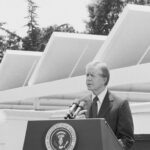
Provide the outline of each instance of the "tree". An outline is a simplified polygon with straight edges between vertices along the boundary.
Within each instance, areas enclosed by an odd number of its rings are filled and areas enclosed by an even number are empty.
[[[36,10],[38,7],[32,0],[27,0],[28,4],[28,16],[24,18],[27,18],[29,20],[26,26],[28,27],[28,29],[27,34],[28,34],[23,40],[23,48],[24,50],[28,50],[37,51],[40,44],[39,40],[40,40],[41,31],[36,20],[37,17]]]
[[[89,22],[86,22],[86,28],[89,33],[94,34],[107,35],[110,31],[118,18],[119,13],[122,11],[124,4],[121,0],[95,0],[93,4],[88,6],[89,16]]]
[[[15,32],[13,32],[3,27],[2,27],[2,25],[0,25],[0,29],[4,31],[10,35],[18,39],[18,41],[21,41],[23,39],[18,35]],[[3,24],[4,25],[4,24]]]
[[[38,49],[40,45],[41,30],[40,28],[37,28],[33,30],[32,33],[28,33],[28,35],[27,36],[23,38],[23,43],[22,44],[23,50],[36,51],[40,51]]]
[[[13,32],[9,30],[2,26],[6,24],[7,23],[0,23],[0,29],[6,32],[7,34],[7,36],[1,36],[1,41],[5,42],[2,44],[4,44],[3,48],[4,52],[7,48],[16,50],[21,49],[20,44],[20,43],[22,40],[22,38],[14,32]]]
[[[7,37],[6,43],[7,47],[7,49],[20,50],[21,50],[21,41],[17,36],[16,38],[15,34],[9,34]]]
[[[0,36],[0,63],[2,60],[3,56],[5,49],[6,51],[6,46],[5,41],[6,43],[5,38],[4,36]]]
[[[4,27],[2,27],[6,24],[5,22],[1,22],[0,25],[0,29],[6,32],[7,34],[6,36],[2,35],[0,37],[0,63],[2,59],[5,51],[7,50],[5,49],[11,49],[16,50],[21,49],[21,45],[20,44],[22,40],[23,39],[14,32],[12,32]]]
[[[67,24],[58,25],[60,26],[56,25],[54,27],[54,31],[64,32],[75,33],[75,30],[70,24],[66,23]]]
[[[37,17],[36,10],[39,7],[31,0],[27,0],[28,4],[28,16],[24,18],[26,18],[29,19],[28,24],[26,26],[28,27],[27,36],[23,38],[23,42],[22,46],[24,50],[39,51],[43,51],[47,43],[51,36],[51,35],[54,31],[61,32],[75,32],[74,28],[70,25],[68,24],[64,24],[57,26],[59,25],[48,26],[50,27],[40,29],[36,20]]]
[[[91,34],[108,35],[112,28],[116,22],[118,18],[120,13],[121,13],[123,9],[128,3],[144,5],[148,5],[150,4],[150,0],[95,0],[93,3],[88,6],[89,17],[89,21],[86,21],[86,26],[87,32]]]
[[[53,32],[65,32],[74,33],[75,31],[75,30],[71,25],[67,24],[61,24],[63,25],[58,25],[60,26],[56,25],[50,26],[46,28],[41,29],[41,33],[40,44],[39,51],[43,51],[44,50],[46,45],[50,38]]]

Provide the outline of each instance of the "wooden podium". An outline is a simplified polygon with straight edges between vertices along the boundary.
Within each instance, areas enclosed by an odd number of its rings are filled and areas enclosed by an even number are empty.
[[[74,128],[76,135],[76,143],[74,149],[75,150],[122,150],[122,148],[113,132],[107,123],[104,119],[76,119],[74,120],[59,120],[39,121],[30,121],[28,122],[26,134],[24,143],[23,150],[47,150],[45,143],[45,138],[47,133],[50,128],[56,124],[60,123],[64,123],[68,124]],[[57,150],[60,150],[61,148],[60,149],[58,148]],[[61,149],[64,150],[66,149]]]

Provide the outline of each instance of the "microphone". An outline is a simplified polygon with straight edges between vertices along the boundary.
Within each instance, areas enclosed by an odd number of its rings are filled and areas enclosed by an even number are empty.
[[[83,110],[86,102],[85,101],[81,101],[79,104],[79,105],[73,115],[74,119],[76,117],[81,110]]]
[[[79,102],[77,101],[73,103],[70,108],[68,112],[67,111],[67,115],[63,118],[66,119],[74,119],[74,113],[78,107],[79,106]]]
[[[88,102],[90,102],[90,99],[84,96],[85,97],[79,98],[81,99],[76,99],[75,101],[71,106],[68,112],[67,111],[67,115],[63,118],[66,119],[73,119],[77,116],[80,111],[84,109],[85,104]]]

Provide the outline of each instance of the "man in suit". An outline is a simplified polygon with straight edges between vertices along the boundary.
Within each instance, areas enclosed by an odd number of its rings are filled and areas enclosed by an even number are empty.
[[[110,92],[107,87],[109,81],[110,75],[109,70],[106,64],[98,61],[94,61],[87,64],[86,69],[86,84],[89,91],[91,91],[91,94],[85,97],[78,101],[86,100],[85,106],[83,111],[79,112],[79,114],[86,112],[86,117],[89,118],[105,118],[105,119],[111,128],[118,139],[119,142],[125,150],[126,150],[130,149],[134,142],[134,132],[133,121],[131,112],[128,101],[127,100],[123,100],[119,98]]]

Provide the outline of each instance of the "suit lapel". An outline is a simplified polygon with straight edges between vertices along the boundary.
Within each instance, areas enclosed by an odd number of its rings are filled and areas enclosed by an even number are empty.
[[[98,118],[104,118],[107,113],[111,107],[111,103],[112,99],[110,98],[110,94],[108,90],[101,106],[98,116]]]

